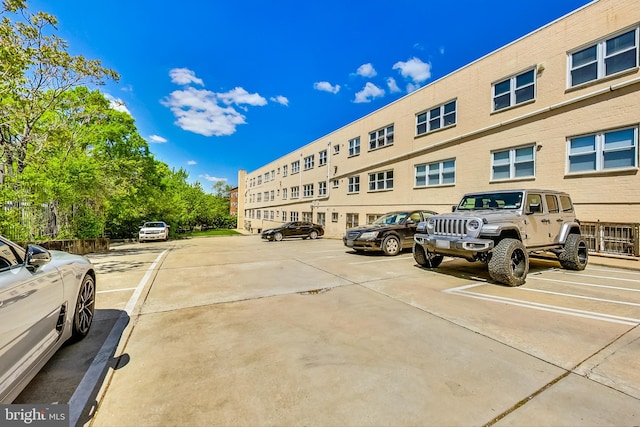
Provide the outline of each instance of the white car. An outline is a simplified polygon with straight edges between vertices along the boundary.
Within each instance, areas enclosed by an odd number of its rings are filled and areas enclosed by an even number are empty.
[[[89,331],[94,316],[95,302],[95,269],[87,258],[60,251],[48,250],[36,245],[29,245],[26,249],[0,236],[0,404],[11,403],[60,347],[67,341],[76,341],[85,337]]]
[[[150,241],[154,241],[158,240],[167,241],[169,237],[169,226],[165,222],[159,221],[153,222],[145,222],[143,226],[140,229],[138,238],[139,242]]]

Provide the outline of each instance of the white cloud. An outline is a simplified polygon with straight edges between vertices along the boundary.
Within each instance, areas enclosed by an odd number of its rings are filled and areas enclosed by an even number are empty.
[[[176,124],[184,130],[199,134],[206,136],[217,136],[230,135],[235,133],[237,125],[246,123],[245,116],[238,112],[232,107],[223,107],[218,104],[218,99],[215,93],[204,89],[200,90],[189,87],[184,90],[178,90],[173,92],[160,103],[170,108],[176,118]]]
[[[229,180],[226,178],[221,178],[213,176],[207,175],[209,174],[201,174],[203,175],[199,175],[199,177],[205,179],[206,181],[213,182],[221,181],[225,182]]]
[[[377,74],[376,70],[374,68],[371,63],[367,63],[360,66],[357,70],[356,74],[361,76],[364,77],[368,77],[368,78],[376,76]]]
[[[119,98],[117,98],[107,93],[104,94],[104,95],[106,99],[110,101],[110,108],[120,112],[123,112],[128,114],[131,115],[131,114],[123,100]]]
[[[329,82],[323,81],[322,82],[318,82],[314,83],[314,89],[318,90],[323,91],[329,92],[334,94],[338,93],[340,89],[340,85],[335,84],[337,85],[333,86]]]
[[[193,166],[191,165],[195,165],[198,163],[194,160],[189,160],[188,162],[187,160],[187,165]]]
[[[287,98],[283,96],[278,96],[276,97],[272,97],[269,99],[273,102],[275,102],[285,106],[288,106],[289,102],[288,98]]]
[[[220,93],[216,94],[217,98],[223,102],[228,105],[234,104],[239,105],[245,104],[253,106],[263,106],[267,104],[267,100],[263,97],[256,93],[252,94],[249,93],[244,89],[240,87],[237,87],[226,93]]]
[[[421,83],[430,78],[431,76],[431,64],[422,62],[419,58],[414,57],[405,62],[400,61],[393,65],[392,69],[398,69],[403,77],[412,79],[413,83]]]
[[[366,103],[371,102],[373,98],[384,96],[385,92],[383,89],[381,89],[371,82],[367,82],[365,86],[362,91],[356,93],[354,103]]]
[[[193,83],[204,86],[203,80],[195,76],[195,72],[186,68],[173,68],[169,73],[172,82],[181,85],[187,85]]]
[[[409,93],[410,93],[420,88],[420,84],[408,83],[406,86],[406,92]]]
[[[156,135],[150,135],[149,138],[153,143],[164,143],[168,142],[168,140],[160,136]]]
[[[387,85],[390,91],[390,92],[395,93],[402,91],[401,90],[398,86],[394,78],[390,77],[387,80]]]

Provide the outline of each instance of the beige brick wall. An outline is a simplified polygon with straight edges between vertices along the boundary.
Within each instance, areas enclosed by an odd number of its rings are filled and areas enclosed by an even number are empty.
[[[365,223],[366,215],[413,207],[448,212],[464,192],[510,188],[548,188],[566,191],[572,195],[580,219],[585,221],[640,222],[640,180],[637,167],[629,170],[575,175],[567,174],[567,137],[638,125],[640,118],[640,74],[637,67],[620,74],[572,89],[567,88],[567,53],[594,43],[619,31],[638,27],[640,20],[640,2],[633,0],[599,0],[508,45],[417,91],[249,173],[239,172],[239,227],[248,222],[254,232],[281,223],[282,211],[297,211],[301,220],[303,212],[326,213],[326,235],[339,238],[344,233],[347,213],[357,213],[361,224]],[[535,143],[535,178],[491,182],[491,151]],[[534,101],[492,113],[492,84],[532,68],[536,69],[536,93]],[[414,165],[455,158],[455,185],[414,189]],[[455,126],[416,137],[416,114],[454,99],[457,100],[457,118]],[[368,192],[368,173],[393,169],[395,186],[392,191]],[[369,152],[369,133],[394,124],[394,144]],[[275,221],[245,217],[245,211],[274,211]],[[347,195],[348,177],[360,175],[360,193]],[[360,136],[360,155],[348,157],[348,140]],[[273,191],[280,195],[273,201],[256,202],[254,194]],[[314,183],[314,198],[302,198],[303,185]],[[304,172],[304,157],[314,154],[316,167]],[[328,197],[317,198],[319,181],[327,181]],[[319,153],[326,149],[329,157],[327,166],[319,166]],[[301,173],[291,174],[291,163],[299,160]],[[300,198],[291,200],[292,186],[299,186]],[[276,170],[275,179],[264,183],[264,174]],[[251,186],[257,176],[262,176],[263,184]],[[282,188],[289,190],[287,200],[282,199]],[[331,221],[333,212],[338,213],[338,222]],[[339,188],[333,188],[333,179],[339,180]],[[340,152],[334,155],[335,145],[340,146]],[[282,174],[285,164],[289,175]],[[317,206],[310,207],[315,198]]]

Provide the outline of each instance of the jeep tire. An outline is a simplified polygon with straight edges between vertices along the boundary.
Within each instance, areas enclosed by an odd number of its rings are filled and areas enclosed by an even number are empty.
[[[524,283],[529,269],[529,261],[528,254],[522,242],[516,239],[510,238],[505,238],[498,243],[492,251],[488,266],[489,273],[492,279],[498,282],[511,286],[519,286]]]
[[[443,259],[443,255],[434,254],[425,249],[420,245],[414,243],[413,250],[413,256],[415,261],[421,266],[429,268],[437,268],[441,263]]]
[[[588,250],[586,241],[584,237],[578,234],[570,234],[567,238],[562,252],[558,254],[558,258],[562,267],[569,270],[584,270],[588,262]]]

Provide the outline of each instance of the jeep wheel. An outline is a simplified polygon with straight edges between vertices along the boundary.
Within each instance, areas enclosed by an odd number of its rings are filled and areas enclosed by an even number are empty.
[[[584,237],[578,234],[570,234],[567,238],[564,247],[564,251],[558,254],[558,258],[563,268],[571,270],[584,270],[588,262],[588,250],[586,241]]]
[[[385,238],[382,243],[382,249],[385,254],[389,256],[394,256],[398,254],[401,250],[401,246],[399,238],[394,235],[390,235]]]
[[[524,284],[529,268],[529,262],[528,255],[522,242],[516,239],[506,238],[499,242],[497,246],[492,251],[491,257],[488,266],[489,273],[492,279],[498,282],[511,286],[518,286]]]
[[[413,256],[415,261],[420,265],[424,267],[431,268],[437,268],[441,263],[443,259],[443,256],[426,251],[421,245],[414,244],[413,249]]]

